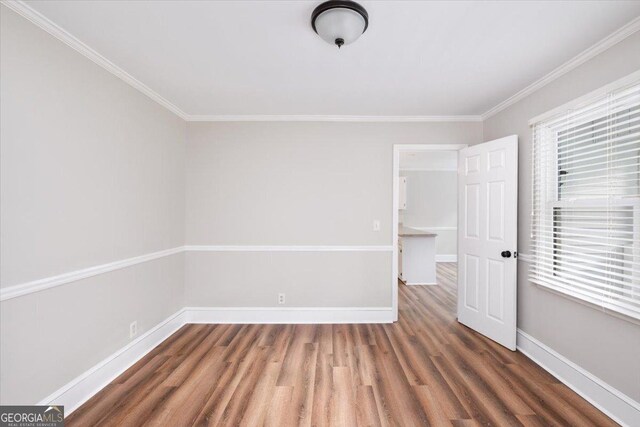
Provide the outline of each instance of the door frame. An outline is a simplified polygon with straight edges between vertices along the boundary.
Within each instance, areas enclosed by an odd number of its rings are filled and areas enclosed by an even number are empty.
[[[398,321],[398,223],[399,189],[400,159],[400,153],[404,151],[453,151],[457,152],[462,149],[468,147],[468,144],[395,144],[393,145],[392,196],[392,245],[393,249],[391,270],[392,274],[392,305],[394,321]]]

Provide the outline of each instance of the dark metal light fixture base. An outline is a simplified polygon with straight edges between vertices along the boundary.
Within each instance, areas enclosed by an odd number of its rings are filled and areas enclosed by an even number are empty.
[[[356,40],[365,32],[368,27],[369,19],[368,13],[364,7],[354,1],[346,0],[331,0],[318,5],[313,11],[311,17],[311,25],[313,29],[322,39],[331,44],[335,44],[339,48],[346,44],[350,44]]]

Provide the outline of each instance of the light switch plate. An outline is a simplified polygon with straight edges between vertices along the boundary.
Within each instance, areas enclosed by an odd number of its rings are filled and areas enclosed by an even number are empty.
[[[379,232],[381,227],[381,224],[379,220],[374,220],[373,223],[373,231],[375,232]]]

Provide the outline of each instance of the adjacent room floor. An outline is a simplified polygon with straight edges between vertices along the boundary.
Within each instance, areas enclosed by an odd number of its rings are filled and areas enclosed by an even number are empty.
[[[482,425],[514,426],[519,425],[606,426],[616,424],[583,399],[520,353],[513,353],[457,323],[455,316],[456,302],[456,264],[442,262],[438,267],[438,286],[400,286],[400,314],[398,323],[379,325],[186,325],[67,418],[67,426],[122,425],[161,425],[165,426],[206,425],[288,426],[301,425],[367,426],[384,425],[420,426],[425,425],[471,426]]]

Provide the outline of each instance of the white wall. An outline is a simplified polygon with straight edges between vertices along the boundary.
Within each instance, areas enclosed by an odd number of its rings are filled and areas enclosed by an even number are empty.
[[[5,288],[75,270],[187,244],[194,245],[266,245],[391,246],[391,161],[393,144],[474,144],[483,140],[482,123],[186,123],[85,58],[0,5],[1,80],[0,287]],[[0,404],[35,403],[129,342],[128,323],[137,319],[140,335],[183,306],[276,306],[276,293],[287,292],[287,306],[390,306],[390,253],[355,250],[347,252],[193,252],[171,256],[13,299],[0,302]],[[518,327],[631,397],[640,401],[640,330],[639,326],[531,285],[526,279],[526,263],[520,263]],[[528,253],[530,181],[530,118],[640,68],[640,32],[484,122],[484,140],[517,133],[520,138],[519,250]],[[377,234],[371,231],[372,219],[381,219],[382,229]]]
[[[407,208],[399,211],[399,219],[404,226],[421,229],[426,229],[436,233],[436,254],[441,255],[448,255],[457,256],[457,171],[413,171],[400,169],[400,176],[407,176]]]
[[[481,124],[477,122],[461,123],[188,123],[186,236],[188,245],[259,245],[392,246],[392,166],[393,144],[472,144],[481,141]],[[219,252],[186,253],[187,306],[277,306],[277,293],[287,292],[287,306],[356,307],[389,307],[391,303],[391,249],[385,252],[350,251],[325,253],[309,252],[256,253],[249,251],[229,253]],[[373,219],[381,220],[381,232],[372,232]]]
[[[62,43],[2,6],[1,15],[2,132],[0,149],[2,154],[0,287],[5,291],[29,282],[184,245],[252,245],[289,245],[356,246],[352,252],[191,252],[169,256],[9,299],[1,301],[0,396],[1,404],[34,404],[129,343],[129,323],[137,319],[139,336],[184,306],[276,306],[276,292],[287,292],[287,306],[351,307],[391,306],[391,252],[361,250],[363,246],[391,246],[392,144],[397,143],[471,144],[481,140],[481,123],[189,123],[188,175],[185,183],[186,123]],[[382,231],[374,233],[371,229],[373,219],[382,220]]]
[[[640,325],[604,313],[594,307],[579,303],[531,284],[527,279],[527,262],[520,262],[518,288],[518,326],[524,331],[635,400],[640,402]],[[635,34],[484,122],[484,139],[489,140],[512,134],[519,134],[519,253],[530,253],[531,149],[531,131],[528,125],[530,119],[640,69],[640,32]]]
[[[4,290],[30,281],[184,245],[184,184],[185,122],[56,39],[6,8],[0,5],[1,141],[1,189],[0,285]],[[137,319],[139,335],[183,307],[184,256],[178,254],[1,302],[0,404],[31,404],[39,401],[129,342],[129,323]]]

